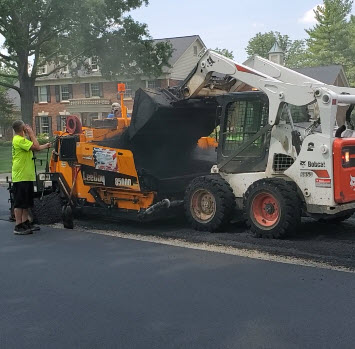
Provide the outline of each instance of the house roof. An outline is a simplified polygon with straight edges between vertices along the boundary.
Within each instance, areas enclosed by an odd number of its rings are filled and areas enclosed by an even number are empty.
[[[302,74],[310,77],[317,80],[329,85],[333,85],[336,81],[340,74],[343,77],[345,85],[348,85],[347,79],[342,66],[340,65],[329,65],[327,66],[308,67],[302,68],[298,68],[292,69],[295,71]]]
[[[205,46],[199,35],[193,35],[189,36],[176,37],[168,38],[154,39],[154,42],[158,43],[159,42],[170,42],[172,46],[173,50],[172,55],[169,60],[169,64],[173,67],[175,64],[186,51],[196,40],[200,40],[203,46]],[[58,73],[49,76],[43,77],[39,77],[36,81],[45,81],[59,78],[66,79],[72,79],[72,77],[69,73],[65,74]],[[78,73],[78,77],[82,78],[84,77],[97,78],[101,78],[101,72],[99,71],[92,72],[88,72],[84,69],[79,69]],[[164,67],[162,72],[166,73],[169,71],[170,67]]]
[[[191,36],[175,37],[169,38],[155,39],[154,42],[170,42],[172,46],[173,50],[172,56],[171,57],[169,61],[170,65],[172,65],[173,66],[189,47],[198,39],[204,44],[201,39],[199,35],[193,35]]]

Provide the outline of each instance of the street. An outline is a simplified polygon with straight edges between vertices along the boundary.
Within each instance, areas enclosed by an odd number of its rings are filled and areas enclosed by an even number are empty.
[[[291,348],[352,348],[355,337],[354,300],[355,282],[354,273],[343,272],[263,261],[204,251],[200,251],[89,233],[44,227],[32,236],[16,236],[12,234],[13,223],[1,220],[0,225],[0,348]],[[0,216],[4,219],[7,213],[6,192],[2,189],[1,195]]]

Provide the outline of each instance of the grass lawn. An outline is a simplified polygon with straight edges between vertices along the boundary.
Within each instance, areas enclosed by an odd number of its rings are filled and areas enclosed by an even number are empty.
[[[12,147],[10,146],[0,146],[0,173],[11,173],[12,157]],[[37,171],[44,171],[46,165],[47,151],[48,150],[44,150],[40,152],[36,152],[35,155],[37,159],[36,161]],[[39,159],[43,160],[42,163],[42,167],[41,165]],[[49,156],[51,155],[51,151],[50,150]]]

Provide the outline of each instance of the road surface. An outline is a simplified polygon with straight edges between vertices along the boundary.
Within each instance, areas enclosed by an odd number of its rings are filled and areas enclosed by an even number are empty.
[[[353,348],[355,337],[355,275],[351,273],[264,261],[241,257],[119,238],[86,232],[43,227],[41,231],[31,236],[16,236],[12,235],[13,223],[0,219],[0,348],[131,348],[214,348]],[[0,195],[0,217],[5,220],[7,207],[5,195]]]

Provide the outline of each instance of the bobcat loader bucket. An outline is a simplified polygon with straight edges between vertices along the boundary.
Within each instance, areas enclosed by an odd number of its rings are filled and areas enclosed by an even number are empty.
[[[131,123],[129,130],[129,138],[135,158],[137,168],[144,168],[160,179],[164,178],[191,175],[196,172],[203,172],[210,171],[211,165],[216,162],[216,154],[215,149],[202,151],[197,149],[197,142],[201,137],[210,135],[216,126],[216,102],[212,100],[204,101],[200,100],[176,101],[174,97],[166,91],[139,90],[136,95]]]
[[[129,138],[133,143],[142,142],[152,144],[173,144],[181,147],[189,143],[195,145],[201,136],[208,136],[216,126],[216,109],[217,105],[214,100],[197,100],[180,101],[167,90],[145,90],[139,89],[136,94],[131,123],[129,130]]]
[[[216,163],[216,154],[215,149],[202,150],[197,147],[197,143],[200,138],[211,134],[220,121],[216,118],[217,104],[214,99],[180,101],[167,90],[144,90],[140,89],[136,93],[130,126],[119,138],[110,140],[107,146],[130,150],[134,153],[135,164],[140,176],[147,188],[162,191],[180,191],[190,180],[198,175],[209,173],[212,165]]]

